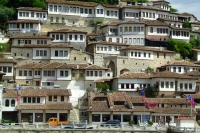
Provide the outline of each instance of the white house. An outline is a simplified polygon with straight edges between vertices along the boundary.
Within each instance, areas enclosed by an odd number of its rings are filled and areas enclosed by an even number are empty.
[[[165,65],[160,67],[160,69],[161,71],[166,70],[168,71],[177,73],[182,74],[187,73],[192,71],[196,71],[200,70],[200,65],[195,64],[187,61],[172,61],[174,62],[169,62]]]
[[[171,26],[170,25],[171,30],[170,34],[170,38],[177,40],[183,40],[187,42],[189,42],[190,38],[190,29],[186,28],[182,28]]]
[[[119,7],[115,6],[116,5],[101,4],[93,2],[72,1],[66,1],[62,0],[62,1],[46,0],[47,4],[49,20],[49,23],[66,23],[67,26],[71,26],[82,27],[93,23],[97,20],[108,21],[113,20],[117,20],[119,17]]]
[[[3,94],[3,107],[2,105],[3,118],[4,120],[8,120],[15,123],[21,123],[22,121],[25,123],[43,123],[47,122],[49,118],[53,117],[57,117],[59,121],[69,120],[69,113],[71,109],[72,111],[72,105],[69,101],[69,97],[71,96],[71,90],[69,89],[46,89],[48,88],[42,89],[36,89],[30,88],[28,89],[22,89],[18,91],[14,91],[14,89],[9,89],[4,93]],[[18,98],[18,100],[15,99]]]
[[[47,10],[43,10],[42,8],[34,7],[19,7],[18,9],[17,7],[18,15],[18,20],[41,20],[42,22],[43,23],[47,21]]]
[[[182,12],[179,16],[178,14],[178,17],[182,17],[186,18],[185,21],[193,22],[197,21],[197,18],[192,14],[185,12],[183,14]]]
[[[41,21],[39,20],[25,20],[20,19],[18,20],[12,20],[8,22],[8,34],[11,35],[19,35],[34,36],[39,34],[41,29]]]
[[[79,98],[84,95],[87,89],[91,88],[95,88],[95,84],[94,81],[100,79],[111,79],[113,74],[109,71],[107,71],[107,68],[101,67],[96,65],[80,64],[70,64],[54,62],[50,62],[52,63],[32,63],[20,66],[16,68],[16,81],[17,83],[22,85],[27,84],[31,86],[39,86],[47,88],[70,88],[73,93],[72,97],[70,98],[73,104],[73,105],[77,105],[78,98]]]
[[[14,67],[16,64],[16,62],[11,59],[12,60],[6,59],[0,59],[0,71],[4,72],[6,74],[4,75],[2,80],[4,81],[2,82],[9,82],[13,81],[14,77]]]
[[[181,117],[177,118],[177,125],[176,126],[184,128],[194,128],[194,119],[190,117]]]
[[[192,31],[196,31],[200,30],[200,21],[196,21],[198,22],[191,22],[191,25]]]
[[[84,51],[85,47],[86,37],[87,32],[83,31],[74,30],[68,29],[62,29],[58,30],[50,31],[49,30],[48,35],[54,39],[52,42],[53,43],[70,43],[74,48],[79,49],[83,49]]]
[[[163,71],[165,72],[146,73],[136,73],[130,72],[122,74],[114,78],[113,87],[114,90],[121,91],[131,92],[135,91],[136,92],[145,88],[156,85],[159,91],[158,95],[164,94],[167,95],[171,95],[175,93],[176,92],[196,92],[196,79],[190,76],[183,75],[167,71]]]

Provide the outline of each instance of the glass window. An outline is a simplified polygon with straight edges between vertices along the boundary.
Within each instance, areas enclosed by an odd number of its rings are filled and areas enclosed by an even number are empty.
[[[189,83],[189,89],[192,89],[192,83]]]
[[[8,107],[9,107],[9,100],[7,98],[5,101],[5,106]]]
[[[123,115],[123,122],[129,122],[131,117],[131,115]]]
[[[183,83],[180,83],[180,89],[183,89]]]
[[[35,113],[35,122],[43,122],[43,113]]]
[[[11,107],[15,107],[15,100],[13,98],[11,101]]]
[[[83,35],[80,35],[80,40],[83,40]]]
[[[100,114],[92,114],[92,122],[100,122]]]
[[[64,102],[64,96],[61,96],[61,101]]]
[[[166,88],[169,88],[169,82],[166,82]]]
[[[164,82],[162,80],[161,84],[161,88],[164,88]]]
[[[189,84],[185,83],[185,89],[188,89],[188,85]]]
[[[110,120],[110,114],[102,114],[102,122],[108,122],[106,121]]]
[[[170,82],[170,88],[173,88],[173,82]]]

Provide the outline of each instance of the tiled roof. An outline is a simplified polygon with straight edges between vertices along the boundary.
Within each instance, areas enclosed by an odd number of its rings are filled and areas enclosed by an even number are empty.
[[[200,74],[200,71],[189,71],[191,72],[187,72],[186,75],[191,76],[198,76],[199,78]]]
[[[180,117],[176,119],[179,120],[195,120],[190,117]]]
[[[61,29],[57,30],[49,31],[48,34],[53,33],[80,33],[87,34],[87,32],[83,31],[74,30],[68,29]]]
[[[155,113],[162,114],[177,114],[186,115],[190,115],[191,113],[191,112],[190,108],[186,109],[187,108],[151,108],[150,110]],[[193,109],[193,113],[197,113],[194,111]]]
[[[119,6],[117,5],[103,4],[100,4],[103,6],[107,8],[119,8]]]
[[[52,96],[56,95],[57,96],[71,96],[71,90],[69,89],[22,89],[19,91],[14,91],[14,89],[9,89],[6,91],[7,92],[3,94],[3,97],[7,98],[8,96],[8,98],[11,97],[18,97],[18,95],[22,96],[23,97],[32,97],[30,96],[39,97]]]
[[[54,39],[48,36],[41,36],[37,35],[39,36],[13,36],[9,38],[14,39]]]
[[[107,26],[109,25],[112,26],[116,26],[124,21],[110,21],[112,22],[108,22],[104,24],[98,24],[102,27]]]
[[[39,20],[10,20],[12,21],[8,21],[8,23],[36,23],[37,24],[42,22]]]
[[[16,9],[19,10],[23,10],[30,11],[34,11],[47,12],[47,10],[43,10],[42,8],[34,7],[20,7]]]
[[[144,23],[149,26],[167,26],[168,28],[169,25],[163,22],[156,20],[144,20]]]
[[[199,60],[195,62],[193,63],[196,64],[200,65],[200,60]]]
[[[136,73],[132,72],[129,72],[122,74],[115,78],[126,79],[130,79],[128,78],[135,79],[149,79],[150,77],[150,75],[146,73]]]
[[[99,42],[95,42],[87,44],[89,45],[93,45],[97,44],[106,45],[112,45],[125,46],[130,46],[128,45],[123,43],[111,42],[101,41]]]
[[[12,60],[0,58],[0,63],[12,63],[16,64],[16,62]]]
[[[171,65],[176,66],[189,66],[196,67],[200,67],[200,65],[195,64],[187,61],[176,61],[172,62],[166,65],[169,66],[173,66]]]
[[[188,28],[183,28],[171,26],[169,27],[176,30],[191,30]]]
[[[184,94],[183,96],[186,97],[189,95],[193,98],[196,99],[200,99],[200,94]]]
[[[14,48],[73,48],[71,45],[67,44],[26,44],[22,45],[12,46]]]
[[[90,32],[92,33],[87,34],[87,36],[103,36],[95,32]]]
[[[138,5],[134,5],[132,6],[126,6],[122,8],[126,8],[137,9],[146,9],[153,10],[167,12],[171,12],[166,10],[161,9],[151,6],[144,6]]]
[[[179,22],[184,23],[182,21],[178,20],[171,19],[167,18],[158,18],[158,20],[161,20],[174,22]]]
[[[174,53],[175,52],[163,49],[161,50],[156,48],[152,48],[144,46],[140,46],[132,45],[131,46],[124,48],[123,48],[119,51],[126,50],[140,50],[147,51],[160,52],[170,53]]]
[[[39,105],[30,105],[32,104],[26,105],[17,105],[17,109],[24,110],[45,110],[43,109],[48,110],[72,110],[73,108],[71,103],[61,102],[50,102],[45,104]]]
[[[90,7],[94,7],[100,4],[94,2],[90,2],[76,1],[61,0],[46,0],[47,3],[60,4],[74,5],[83,6]]]
[[[164,71],[162,72],[155,72],[151,74],[151,78],[171,78],[186,79],[196,79],[194,77],[188,76],[184,74],[180,74],[173,72],[168,71]]]
[[[193,33],[200,33],[200,30],[193,30],[195,31],[190,31]]]
[[[195,15],[185,12],[183,13],[182,13],[178,16],[193,16]]]
[[[73,69],[79,69],[94,70],[106,70],[107,68],[95,65],[81,64],[69,64],[57,62],[50,62],[44,63],[44,62],[42,63],[31,63],[19,66],[16,68],[27,68],[25,69],[37,68],[39,69],[40,68],[53,69],[51,68],[57,69],[55,68],[60,69],[68,69],[66,68]]]
[[[103,79],[94,80],[95,83],[103,83],[107,81],[111,81],[112,79],[113,78],[107,79],[101,78]]]
[[[126,24],[144,24],[144,22],[140,22],[131,20],[126,20],[128,21],[123,21],[117,25]]]

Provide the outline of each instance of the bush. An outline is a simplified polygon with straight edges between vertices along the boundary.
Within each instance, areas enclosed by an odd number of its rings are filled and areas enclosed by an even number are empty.
[[[132,125],[136,123],[132,120],[133,121],[129,121],[129,124]]]
[[[148,123],[151,127],[153,124],[153,122],[152,121],[148,121]]]

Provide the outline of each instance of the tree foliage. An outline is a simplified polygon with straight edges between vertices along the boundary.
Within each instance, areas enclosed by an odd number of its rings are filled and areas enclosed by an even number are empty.
[[[157,95],[158,90],[158,86],[156,85],[152,86],[148,86],[146,89],[145,87],[145,96],[149,98],[155,98]]]
[[[170,7],[170,11],[174,13],[174,12],[178,12],[178,10],[174,8]]]
[[[109,89],[110,88],[108,84],[106,83],[97,83],[96,86],[97,90],[101,92],[106,92],[108,88]]]
[[[148,67],[144,70],[147,72],[154,72],[154,69],[150,67]]]
[[[191,23],[189,21],[185,21],[183,24],[183,28],[191,28]]]
[[[192,34],[190,37],[190,43],[192,46],[192,48],[200,49],[200,39],[195,38],[194,34],[193,36]]]
[[[184,59],[189,56],[192,52],[192,45],[191,44],[186,42],[187,41],[181,41],[183,40],[179,41],[173,39],[169,39],[167,43],[167,47],[168,49],[176,52],[181,54],[181,55]]]

